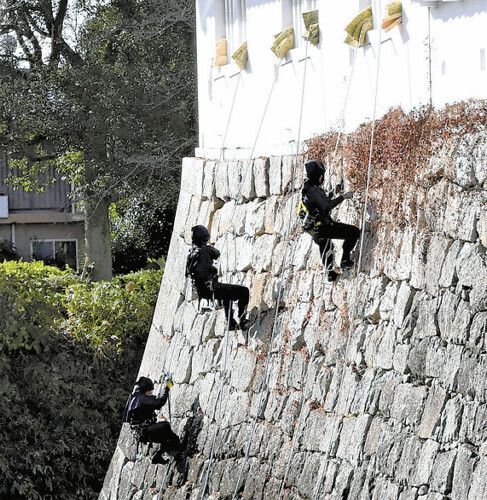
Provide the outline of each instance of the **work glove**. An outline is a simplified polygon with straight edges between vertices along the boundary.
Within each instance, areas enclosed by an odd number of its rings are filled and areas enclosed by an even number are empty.
[[[351,192],[347,192],[342,195],[344,200],[349,199],[351,199],[353,197],[353,193]]]
[[[167,389],[171,389],[173,385],[173,383],[171,379],[169,379],[166,381],[166,385]]]

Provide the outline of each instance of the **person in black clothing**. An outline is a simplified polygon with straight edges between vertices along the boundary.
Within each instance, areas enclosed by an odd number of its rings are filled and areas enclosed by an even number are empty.
[[[226,284],[218,282],[218,272],[212,262],[220,257],[220,252],[208,243],[210,236],[208,231],[203,225],[197,225],[192,228],[192,240],[193,246],[188,256],[186,266],[186,277],[191,276],[199,297],[204,299],[222,301],[225,311],[227,323],[229,320],[230,330],[234,330],[239,327],[242,330],[247,330],[250,326],[250,322],[246,317],[246,309],[249,302],[249,289],[244,286],[230,284]],[[234,319],[232,303],[237,301],[238,307],[238,324]]]
[[[130,422],[132,427],[137,433],[141,442],[160,443],[160,448],[153,458],[151,463],[168,463],[162,458],[162,454],[166,452],[171,455],[178,461],[183,459],[181,452],[183,448],[178,437],[172,430],[169,423],[166,421],[157,422],[155,411],[160,409],[167,401],[172,382],[168,381],[164,390],[161,396],[157,397],[151,394],[154,388],[152,380],[146,377],[140,377],[136,384],[135,388],[128,400],[123,416],[123,422]]]
[[[328,273],[329,280],[334,281],[338,275],[333,268],[334,257],[331,244],[331,239],[344,239],[341,265],[342,269],[354,267],[350,255],[360,235],[360,230],[355,226],[334,221],[329,212],[343,201],[352,198],[353,194],[348,192],[333,199],[333,193],[326,194],[324,190],[320,187],[324,180],[325,169],[322,163],[316,160],[308,160],[305,165],[307,176],[302,185],[302,200],[311,217],[316,221],[315,227],[317,231],[313,238],[319,246],[323,264]]]

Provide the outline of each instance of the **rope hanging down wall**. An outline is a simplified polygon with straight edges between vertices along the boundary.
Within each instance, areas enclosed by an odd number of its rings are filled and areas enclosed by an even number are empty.
[[[369,153],[364,206],[362,214],[362,226],[359,250],[359,256],[357,265],[355,269],[355,285],[352,289],[353,293],[353,297],[351,301],[352,305],[349,324],[349,331],[343,359],[343,367],[337,394],[341,393],[345,372],[350,340],[352,336],[352,330],[356,317],[356,301],[358,278],[360,271],[363,253],[364,232],[367,212],[372,164],[372,158],[375,128],[380,67],[382,36],[382,30],[379,30],[379,37],[377,59],[376,76],[372,126]],[[334,426],[332,432],[329,442],[324,461],[322,462],[313,495],[313,499],[317,500],[321,498],[321,492],[323,480],[326,475],[326,467],[327,467],[332,445],[335,438],[336,432],[338,426]]]
[[[277,321],[282,293],[288,252],[293,219],[292,215],[295,209],[294,204],[296,176],[300,146],[300,139],[303,109],[304,105],[305,83],[306,77],[307,61],[308,57],[307,54],[309,42],[306,45],[305,62],[303,70],[303,77],[300,112],[294,169],[293,173],[289,219],[285,240],[285,248],[283,257],[277,297],[270,342],[261,383],[259,390],[259,396],[258,407],[253,422],[248,444],[246,449],[245,456],[239,471],[239,474],[232,498],[234,500],[237,498],[242,478],[243,472],[247,464],[251,445],[254,437],[257,425],[257,420],[262,408],[264,390],[267,385],[268,372],[272,348],[277,331]]]
[[[241,79],[242,71],[240,71],[235,88],[230,109],[229,112],[225,129],[222,139],[222,144],[220,150],[219,158],[218,162],[222,161],[223,152],[225,148],[226,140],[236,99],[237,93]],[[163,375],[172,373],[171,371],[174,353],[174,337],[171,341],[170,356],[165,358]],[[175,334],[182,333],[182,325],[187,304],[192,302],[185,300],[184,301],[177,329],[175,330]],[[158,500],[161,496],[169,470],[174,460],[172,460],[167,464],[165,473],[161,481],[158,496]],[[210,193],[214,192],[216,181],[216,177],[214,175]],[[209,201],[204,219],[207,220],[209,215],[210,201]],[[184,293],[186,296],[187,279],[184,280]],[[168,405],[170,405],[170,393],[168,396]],[[227,326],[226,337],[228,336],[228,324]],[[226,364],[226,356],[225,358],[225,366]],[[223,376],[221,380],[225,380]],[[173,235],[175,234],[173,230]]]
[[[208,466],[201,494],[201,500],[203,500],[205,495],[209,480],[214,453],[215,443],[221,427],[222,407],[222,397],[226,375],[227,354],[229,343],[230,316],[229,314],[225,335],[225,355],[224,368],[221,379],[221,383],[219,393],[217,400],[218,410],[215,432],[213,437]],[[230,227],[234,227],[234,219],[236,212],[236,207],[242,196],[243,187],[251,164],[251,160],[255,150],[260,133],[266,114],[268,107],[278,76],[281,64],[279,63],[272,86],[270,90],[253,146],[239,189],[230,220]],[[227,242],[227,238],[222,249],[222,255]],[[233,239],[235,242],[235,231],[233,231]],[[234,266],[236,266],[236,257],[234,260]],[[214,183],[217,176],[214,174]],[[229,307],[232,307],[231,302]]]
[[[304,407],[304,399],[309,383],[309,376],[311,371],[309,365],[313,360],[317,342],[318,330],[316,328],[311,351],[309,357],[308,367],[304,381],[300,406],[300,410],[293,435],[289,457],[286,466],[279,493],[279,497],[283,497],[284,490],[292,461],[297,437],[300,437],[301,424]],[[357,47],[355,47],[352,65],[350,71],[345,97],[340,120],[340,127],[335,146],[330,168],[327,170],[333,170],[334,165],[340,138],[343,131],[345,111],[348,103],[349,95],[357,53]],[[326,278],[326,269],[324,275],[324,281]]]

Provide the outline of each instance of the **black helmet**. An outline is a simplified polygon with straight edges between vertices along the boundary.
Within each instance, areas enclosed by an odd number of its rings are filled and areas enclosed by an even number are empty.
[[[151,379],[143,376],[139,378],[139,379],[136,383],[136,390],[137,390],[142,393],[149,392],[147,391],[151,391],[154,389],[154,385]]]
[[[311,184],[320,184],[319,180],[321,176],[324,176],[325,172],[325,168],[321,162],[317,160],[310,160],[305,163],[306,174]]]
[[[210,237],[210,235],[207,229],[202,225],[197,225],[192,227],[192,243],[199,246],[205,244],[209,241]]]

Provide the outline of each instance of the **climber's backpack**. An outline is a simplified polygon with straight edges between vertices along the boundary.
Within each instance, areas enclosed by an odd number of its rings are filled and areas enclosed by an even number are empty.
[[[321,221],[317,220],[317,217],[310,214],[304,202],[302,197],[298,206],[297,211],[303,230],[309,233],[313,238],[317,234],[319,230],[319,226],[321,225]]]
[[[218,276],[217,269],[213,266],[208,266],[201,262],[201,251],[203,247],[193,245],[187,258],[186,269],[186,276],[191,276],[192,283],[199,296],[202,288],[204,287],[213,292],[214,292]],[[202,297],[206,299],[210,297]]]

